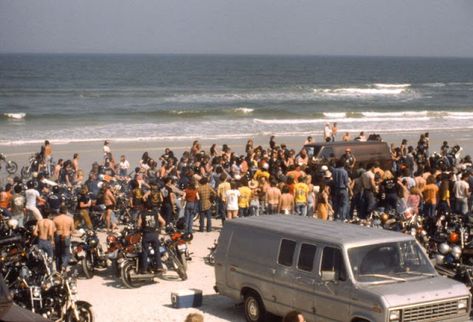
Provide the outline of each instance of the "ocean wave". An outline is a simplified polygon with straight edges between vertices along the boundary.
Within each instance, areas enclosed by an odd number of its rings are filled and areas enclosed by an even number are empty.
[[[240,108],[235,108],[234,111],[238,113],[249,114],[253,113],[254,111],[254,109],[252,108],[242,107],[238,107]]]
[[[404,117],[391,117],[387,118],[377,117],[378,118],[373,117],[368,119],[364,118],[335,118],[330,120],[334,122],[353,123],[381,122],[406,121],[429,121],[431,117],[424,116],[426,117],[410,117],[412,118]],[[253,122],[263,124],[317,124],[322,124],[328,121],[325,119],[254,119]]]
[[[404,89],[402,88],[407,88],[411,87],[411,84],[407,83],[403,84],[397,84],[379,83],[375,83],[374,86],[378,88],[399,88]]]
[[[24,119],[26,117],[26,113],[4,113],[3,116],[8,119],[19,120]]]
[[[323,112],[323,116],[327,118],[342,118],[347,116],[347,113],[345,112]]]
[[[314,89],[314,93],[323,95],[328,96],[351,97],[376,96],[399,95],[406,92],[408,90],[405,88],[369,88],[347,87],[349,88],[325,89]]]

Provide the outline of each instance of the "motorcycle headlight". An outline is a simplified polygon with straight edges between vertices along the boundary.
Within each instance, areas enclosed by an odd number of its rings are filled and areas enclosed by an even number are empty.
[[[391,312],[390,310],[389,317],[389,321],[393,322],[400,321],[401,313],[401,311],[399,310],[392,310]]]
[[[40,287],[36,286],[35,286],[33,287],[32,288],[32,296],[35,298],[39,298],[41,295],[41,291]]]
[[[70,284],[70,289],[72,294],[77,294],[77,282],[75,280],[71,280],[69,284]]]

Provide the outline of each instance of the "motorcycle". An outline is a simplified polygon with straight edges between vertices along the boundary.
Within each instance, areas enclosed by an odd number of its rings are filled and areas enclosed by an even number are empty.
[[[94,315],[90,303],[83,301],[79,301],[74,298],[77,292],[76,274],[65,273],[64,275],[58,272],[52,273],[50,268],[51,266],[51,260],[47,255],[35,245],[29,249],[27,254],[22,257],[22,262],[14,264],[13,268],[17,270],[17,277],[9,286],[13,296],[14,301],[20,306],[42,315],[44,317],[55,321],[76,322],[94,322]]]
[[[32,175],[37,162],[38,157],[37,153],[36,155],[31,155],[28,161],[27,165],[26,165],[22,167],[20,172],[22,179],[29,179]]]
[[[16,162],[9,160],[7,160],[5,155],[2,153],[0,153],[0,171],[2,168],[2,164],[1,166],[2,160],[4,164],[5,162],[5,167],[8,174],[12,175],[16,173],[18,168],[18,166]]]
[[[159,251],[163,266],[170,270],[176,271],[179,277],[183,280],[187,280],[187,260],[186,256],[187,246],[183,244],[193,237],[186,234],[179,233],[172,228],[168,226],[167,231],[167,237],[161,239],[161,245],[159,249],[155,249],[149,244],[147,245],[148,249],[148,267],[155,267],[156,265],[153,260],[155,252]],[[140,232],[136,231],[125,237],[125,252],[122,253],[123,257],[118,259],[118,263],[120,270],[120,278],[124,286],[128,288],[133,288],[138,287],[140,282],[150,281],[160,273],[139,274],[141,262],[140,261],[140,254],[143,250],[141,241],[142,235]]]
[[[76,260],[71,264],[80,264],[83,272],[87,279],[89,279],[93,277],[96,270],[102,271],[108,268],[106,255],[103,250],[98,237],[95,231],[92,230],[84,231],[82,229],[81,242],[74,242],[73,251],[73,258]]]
[[[215,265],[215,253],[218,245],[216,240],[215,239],[214,244],[212,247],[208,247],[209,253],[205,258],[204,256],[204,261],[205,263],[210,265],[213,266]]]

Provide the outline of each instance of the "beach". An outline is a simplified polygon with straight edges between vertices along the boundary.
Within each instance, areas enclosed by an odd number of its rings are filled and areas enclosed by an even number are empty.
[[[186,140],[162,141],[156,140],[128,142],[117,142],[107,137],[110,141],[114,158],[118,160],[121,154],[125,154],[132,167],[137,166],[143,153],[147,151],[151,157],[157,160],[164,152],[165,147],[174,151],[176,156],[180,157],[183,151],[190,149],[193,140]],[[89,142],[76,142],[56,144],[53,139],[52,143],[54,160],[61,158],[65,160],[72,159],[73,153],[80,153],[80,167],[88,173],[93,162],[103,160],[103,141]],[[468,154],[473,155],[473,135],[470,130],[458,131],[436,131],[430,131],[431,153],[440,151],[440,147],[443,141],[447,141],[451,147],[457,144],[463,148],[462,157]],[[18,163],[19,169],[26,164],[31,155],[40,151],[41,144],[23,144],[19,145],[3,145],[0,150],[5,154],[8,160],[12,160]],[[239,139],[213,140],[197,137],[203,149],[208,152],[211,145],[215,143],[220,150],[224,143],[238,154],[243,154],[247,139]],[[392,143],[398,146],[402,139],[408,139],[408,145],[416,146],[421,132],[401,131],[397,133],[383,134],[382,138],[385,142]],[[288,147],[298,152],[302,147],[308,135],[312,135],[316,142],[322,142],[321,135],[317,136],[308,131],[307,136],[276,136],[277,144],[285,143]],[[256,146],[260,145],[264,147],[268,146],[269,136],[251,136]],[[0,177],[4,180],[7,174],[3,168]],[[339,140],[344,132],[342,126],[338,134]],[[354,132],[350,134],[354,137],[358,134]]]

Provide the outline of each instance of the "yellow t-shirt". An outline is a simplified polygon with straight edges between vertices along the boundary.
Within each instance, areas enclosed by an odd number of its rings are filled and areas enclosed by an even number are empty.
[[[249,206],[249,201],[250,203],[252,193],[250,188],[246,186],[242,186],[244,187],[240,187],[239,190],[240,194],[238,204],[239,208],[248,208]]]
[[[295,184],[294,189],[295,203],[307,203],[307,195],[309,191],[309,189],[308,185],[302,182]]]

